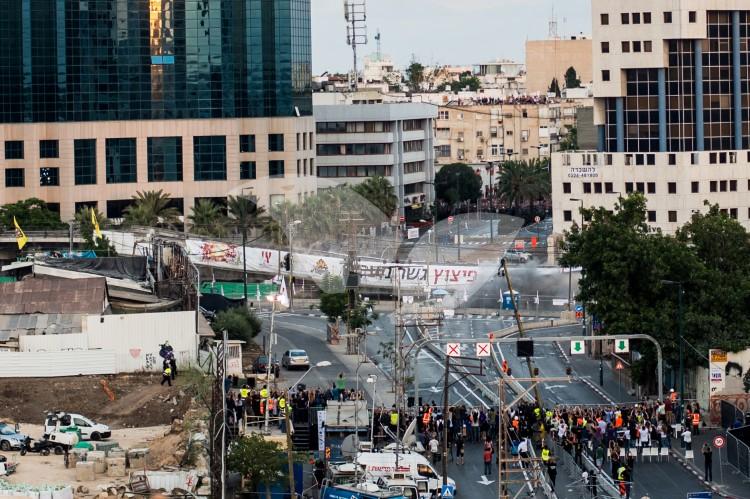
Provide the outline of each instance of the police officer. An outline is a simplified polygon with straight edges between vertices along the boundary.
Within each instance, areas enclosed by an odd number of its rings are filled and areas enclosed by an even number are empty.
[[[399,415],[395,405],[393,405],[389,416],[389,424],[391,431],[395,432],[398,426],[399,422]]]
[[[172,376],[172,370],[169,364],[165,362],[165,365],[163,369],[161,384],[163,386],[166,382],[170,387],[172,386],[171,382]]]
[[[284,394],[280,395],[278,400],[279,420],[279,426],[282,433],[286,433],[286,411],[288,410],[286,400]]]
[[[550,449],[543,443],[542,449],[541,452],[541,458],[544,464],[547,465],[549,464],[550,456]]]

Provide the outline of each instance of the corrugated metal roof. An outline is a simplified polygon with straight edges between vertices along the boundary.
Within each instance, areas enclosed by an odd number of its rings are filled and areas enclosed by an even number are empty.
[[[26,315],[0,315],[0,342],[5,342],[11,339],[16,339],[20,336],[25,335],[38,335],[61,334],[82,333],[82,328],[83,318],[88,314],[30,314]]]
[[[19,314],[98,314],[102,313],[107,299],[106,282],[105,278],[71,279],[32,279],[11,283],[0,283],[0,314],[6,315]]]

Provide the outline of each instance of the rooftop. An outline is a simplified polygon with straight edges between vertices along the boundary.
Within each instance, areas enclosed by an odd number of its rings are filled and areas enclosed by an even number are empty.
[[[50,279],[28,278],[20,282],[0,283],[0,314],[5,315],[30,314],[101,314],[107,306],[107,287],[105,278],[96,278],[82,279]]]

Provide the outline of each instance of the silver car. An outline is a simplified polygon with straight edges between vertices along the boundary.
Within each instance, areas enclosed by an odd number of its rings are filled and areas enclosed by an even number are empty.
[[[310,365],[308,356],[305,350],[297,349],[288,350],[283,354],[281,362],[282,366],[290,370],[294,368],[299,368],[308,369]]]
[[[512,263],[527,263],[531,258],[531,254],[517,249],[508,249],[504,256],[507,262]]]

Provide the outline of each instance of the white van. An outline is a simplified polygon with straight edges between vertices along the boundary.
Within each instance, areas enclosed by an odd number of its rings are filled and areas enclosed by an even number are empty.
[[[97,423],[82,415],[60,412],[48,413],[45,419],[45,426],[44,431],[46,435],[74,426],[78,428],[81,434],[81,439],[98,441],[103,439],[107,439],[111,437],[111,431],[109,427],[103,424]]]
[[[357,453],[357,462],[370,476],[377,477],[383,476],[390,477],[401,474],[417,480],[427,479],[429,490],[442,489],[442,477],[424,455],[413,452],[396,453],[386,452],[381,453]],[[448,476],[447,483],[455,488],[456,482]],[[398,466],[395,464],[398,458]]]

